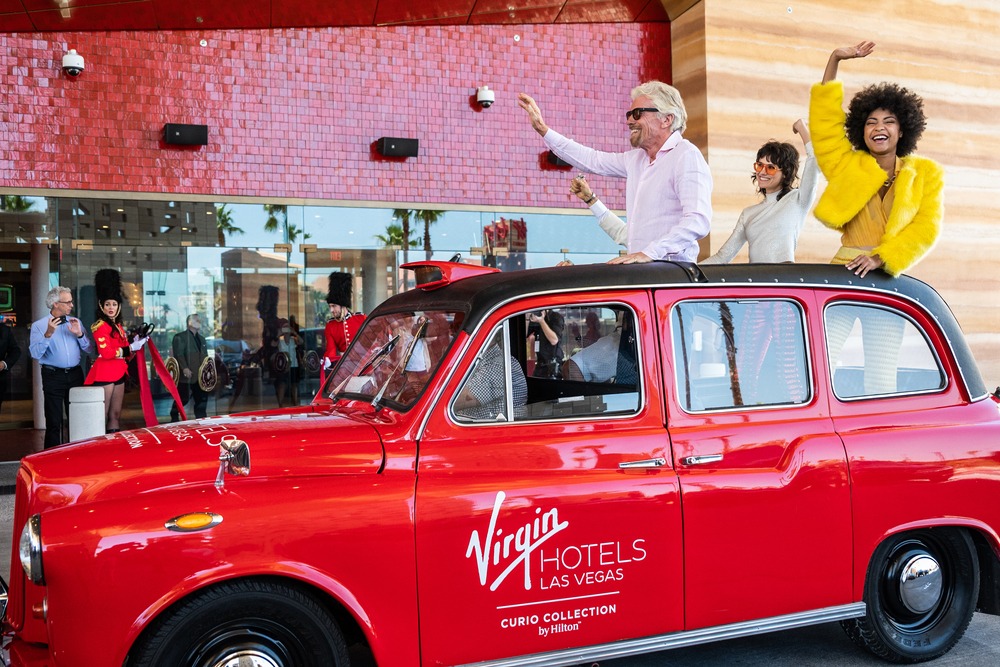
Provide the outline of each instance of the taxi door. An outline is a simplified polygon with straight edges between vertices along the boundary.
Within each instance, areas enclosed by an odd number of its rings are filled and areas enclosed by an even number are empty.
[[[423,665],[453,665],[617,641],[682,629],[683,621],[680,500],[663,420],[658,357],[648,293],[636,292],[538,299],[510,305],[488,318],[454,365],[453,374],[432,411],[420,440],[415,509],[417,571],[422,661]],[[545,309],[581,312],[622,313],[636,327],[623,337],[612,319],[603,332],[631,344],[639,376],[631,385],[538,378],[528,374],[524,322]],[[456,407],[467,382],[497,358],[519,365],[528,389],[526,403],[509,411],[497,409],[486,415],[460,412]],[[583,322],[565,322],[564,339],[576,339]],[[565,340],[567,358],[579,352],[583,343]],[[519,383],[507,377],[507,389],[517,395]],[[504,344],[504,355],[495,355],[496,343]]]
[[[849,479],[844,448],[833,428],[826,397],[817,395],[812,350],[823,334],[814,316],[814,299],[808,291],[783,290],[768,296],[757,290],[727,288],[724,292],[701,289],[695,299],[679,290],[657,292],[656,307],[663,341],[669,428],[684,510],[684,547],[687,630],[841,606],[851,602],[852,524]]]

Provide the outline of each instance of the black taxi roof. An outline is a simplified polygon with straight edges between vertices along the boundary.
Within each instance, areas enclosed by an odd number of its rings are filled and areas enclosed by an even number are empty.
[[[514,299],[534,294],[627,288],[633,289],[691,285],[773,288],[777,286],[796,287],[864,289],[895,294],[922,305],[938,322],[950,342],[971,398],[981,398],[987,394],[985,384],[958,324],[948,306],[932,287],[909,276],[892,277],[881,271],[872,271],[862,279],[838,264],[749,264],[703,265],[681,262],[655,261],[647,263],[624,265],[594,264],[544,268],[474,275],[442,286],[430,292],[415,289],[391,297],[376,308],[372,314],[427,309],[431,303],[434,308],[467,312],[462,328],[470,334],[486,315],[500,305]]]

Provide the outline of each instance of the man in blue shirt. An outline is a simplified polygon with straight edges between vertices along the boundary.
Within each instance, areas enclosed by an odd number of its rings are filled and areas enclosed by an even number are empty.
[[[71,291],[67,287],[57,286],[46,294],[46,306],[50,308],[50,316],[41,318],[32,324],[30,333],[29,350],[32,357],[40,363],[44,398],[44,410],[46,426],[44,445],[46,449],[57,446],[65,442],[63,435],[63,424],[69,405],[69,392],[72,387],[83,386],[84,376],[80,364],[82,352],[88,352],[92,343],[84,331],[80,320],[69,316],[73,309],[73,299]]]

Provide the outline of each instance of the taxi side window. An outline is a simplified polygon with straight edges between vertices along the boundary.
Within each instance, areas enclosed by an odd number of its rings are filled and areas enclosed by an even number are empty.
[[[466,423],[483,422],[506,422],[523,412],[527,394],[523,368],[519,360],[511,353],[508,327],[504,325],[495,332],[479,354],[453,403],[453,413],[457,421]]]
[[[615,304],[589,304],[558,307],[525,313],[511,318],[511,331],[524,327],[528,398],[523,413],[516,416],[517,420],[541,420],[634,414],[639,410],[641,398],[641,380],[638,372],[639,358],[634,312],[624,306]]]
[[[801,309],[794,302],[786,300],[683,301],[671,310],[671,324],[678,400],[683,409],[692,412],[764,406],[796,405],[809,402],[812,395]]]
[[[827,307],[824,318],[834,393],[839,399],[855,399],[937,391],[945,388],[947,378],[931,345],[919,328],[903,314],[880,307],[841,303]]]

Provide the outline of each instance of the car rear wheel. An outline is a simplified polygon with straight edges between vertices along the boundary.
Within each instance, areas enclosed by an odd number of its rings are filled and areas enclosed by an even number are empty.
[[[965,632],[974,611],[979,589],[979,571],[973,542],[965,530],[943,528],[903,534],[887,539],[876,550],[869,567],[865,587],[866,617],[841,622],[844,628],[854,642],[886,660],[899,663],[915,663],[934,659],[948,652]]]
[[[205,591],[182,603],[151,627],[137,646],[127,664],[138,667],[177,665],[194,667],[348,667],[349,659],[342,633],[330,615],[312,595],[298,588],[269,581],[248,580],[226,583]]]

